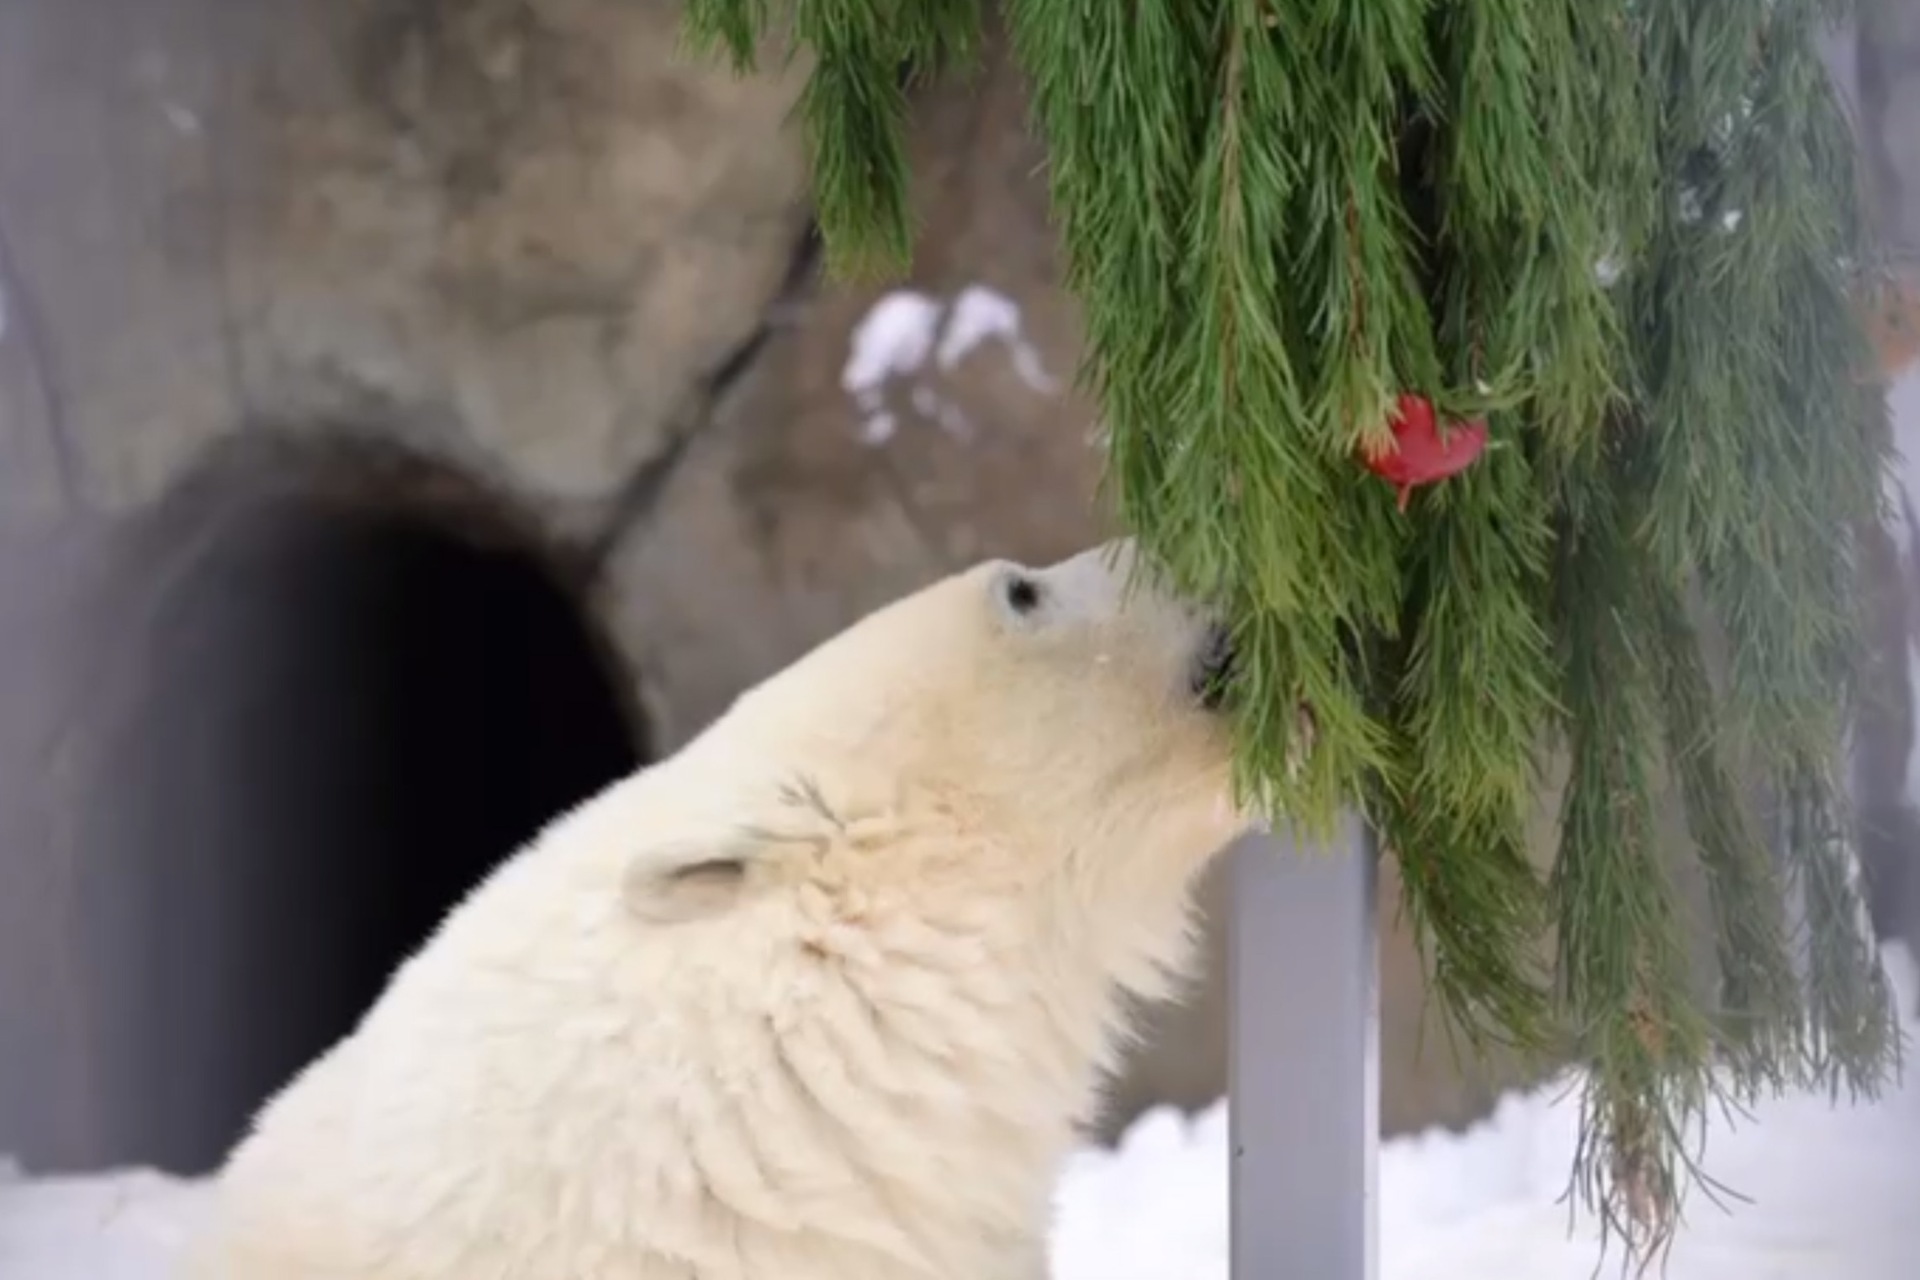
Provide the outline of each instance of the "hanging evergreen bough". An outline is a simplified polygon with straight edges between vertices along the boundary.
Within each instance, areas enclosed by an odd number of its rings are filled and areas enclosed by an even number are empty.
[[[1798,0],[1005,0],[1013,50],[1029,78],[1072,287],[1087,316],[1086,379],[1105,410],[1110,495],[1152,559],[1186,586],[1232,606],[1243,660],[1236,698],[1242,785],[1272,811],[1320,827],[1343,805],[1362,803],[1402,865],[1406,905],[1452,1025],[1471,1038],[1570,1054],[1589,1069],[1575,1187],[1642,1258],[1671,1238],[1709,1106],[1774,1088],[1823,1084],[1872,1093],[1896,1063],[1895,1021],[1859,900],[1837,764],[1858,660],[1852,533],[1875,519],[1886,431],[1859,319],[1876,284],[1856,210],[1853,144],[1813,43],[1835,4]],[[981,0],[688,0],[689,36],[750,70],[763,40],[784,38],[814,58],[802,105],[829,265],[840,273],[905,267],[913,239],[904,144],[910,79],[971,58],[982,28]],[[1395,487],[1374,475],[1404,394],[1488,430],[1484,456],[1398,509]],[[1533,872],[1524,829],[1550,755],[1568,765],[1558,856],[1546,885]],[[1687,849],[1667,848],[1656,799],[1670,777],[1685,802]],[[1705,885],[1706,919],[1692,920],[1671,879],[1691,859]],[[1696,972],[1704,929],[1712,980]]]

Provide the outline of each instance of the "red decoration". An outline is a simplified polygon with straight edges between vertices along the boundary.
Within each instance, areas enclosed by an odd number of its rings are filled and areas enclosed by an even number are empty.
[[[1391,446],[1362,447],[1362,461],[1369,469],[1396,486],[1399,510],[1406,510],[1412,488],[1441,480],[1463,470],[1481,455],[1487,443],[1487,425],[1479,421],[1455,423],[1448,428],[1443,440],[1433,406],[1426,398],[1402,393],[1390,427],[1395,441]]]

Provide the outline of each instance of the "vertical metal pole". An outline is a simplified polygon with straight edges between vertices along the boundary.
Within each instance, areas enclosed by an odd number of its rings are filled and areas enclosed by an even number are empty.
[[[1357,817],[1347,818],[1333,847],[1307,847],[1285,832],[1245,839],[1232,853],[1230,1124],[1230,1274],[1234,1280],[1377,1280],[1378,960],[1375,914],[1375,850],[1371,834]]]

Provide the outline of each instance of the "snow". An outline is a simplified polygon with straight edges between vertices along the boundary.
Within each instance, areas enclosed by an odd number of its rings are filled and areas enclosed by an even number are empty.
[[[1697,223],[1705,215],[1704,202],[1701,192],[1696,188],[1688,186],[1681,189],[1679,195],[1679,217],[1683,223]]]
[[[148,1171],[127,1171],[98,1176],[26,1181],[0,1167],[0,1276],[8,1280],[164,1280],[169,1262],[184,1243],[205,1198],[204,1185],[171,1179]]]
[[[861,439],[874,447],[894,439],[900,425],[897,413],[888,407],[887,388],[902,381],[910,384],[909,400],[915,412],[954,435],[965,436],[972,429],[958,407],[922,379],[930,372],[949,376],[976,351],[991,344],[1003,347],[1019,380],[1036,393],[1051,394],[1059,389],[1025,334],[1020,308],[1013,300],[988,287],[974,283],[948,299],[913,290],[895,290],[881,296],[853,328],[840,383],[861,414]]]
[[[1750,1117],[1715,1119],[1704,1155],[1704,1169],[1724,1187],[1719,1205],[1696,1193],[1667,1267],[1670,1280],[1911,1280],[1920,1248],[1920,1085],[1909,1078],[1875,1104],[1837,1105],[1824,1095],[1797,1095],[1760,1103]],[[1434,1133],[1384,1144],[1379,1158],[1380,1274],[1384,1280],[1591,1280],[1604,1263],[1593,1221],[1572,1214],[1565,1197],[1576,1137],[1577,1095],[1568,1082],[1504,1100],[1489,1121],[1463,1134]],[[1084,1151],[1062,1179],[1054,1259],[1058,1280],[1227,1280],[1226,1115],[1221,1106],[1188,1123],[1162,1111],[1144,1117],[1113,1152]],[[1886,957],[1905,1009],[1914,1009],[1920,985],[1904,952],[1893,947]]]
[[[841,376],[842,388],[856,400],[864,415],[863,439],[870,444],[880,444],[891,438],[897,426],[894,416],[882,408],[884,389],[893,378],[909,376],[922,369],[933,349],[943,310],[942,303],[924,294],[901,290],[884,295],[862,319],[851,334],[850,351]]]
[[[1910,1078],[1876,1103],[1850,1106],[1806,1094],[1761,1103],[1749,1118],[1715,1120],[1705,1155],[1706,1171],[1744,1201],[1724,1197],[1724,1209],[1696,1195],[1666,1268],[1671,1280],[1911,1280],[1920,1248],[1920,1089]],[[1381,1280],[1590,1280],[1606,1271],[1592,1222],[1573,1218],[1563,1198],[1573,1150],[1576,1100],[1566,1083],[1505,1100],[1487,1122],[1463,1134],[1432,1133],[1384,1144],[1379,1162]],[[1112,1151],[1082,1151],[1062,1173],[1053,1251],[1054,1280],[1227,1280],[1227,1140],[1225,1108],[1217,1107],[1190,1121],[1162,1110],[1145,1115]],[[143,1172],[32,1181],[0,1169],[0,1276],[8,1280],[160,1280],[205,1203],[204,1187]],[[1920,1000],[1920,982],[1904,951],[1890,947],[1887,958],[1904,1010]]]
[[[1012,360],[1014,371],[1034,391],[1051,394],[1058,386],[1041,365],[1037,353],[1024,336],[1020,312],[1016,303],[992,290],[976,285],[964,289],[954,300],[936,358],[942,370],[953,371],[975,349],[993,340],[1005,345]]]
[[[181,135],[189,137],[197,137],[203,132],[203,124],[198,114],[182,104],[171,101],[163,101],[160,105],[161,114],[170,126]]]

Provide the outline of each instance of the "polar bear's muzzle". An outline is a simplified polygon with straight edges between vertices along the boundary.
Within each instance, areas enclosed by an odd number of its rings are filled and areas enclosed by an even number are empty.
[[[1206,627],[1194,658],[1191,685],[1192,692],[1203,708],[1209,711],[1218,711],[1224,707],[1232,685],[1236,664],[1236,651],[1231,630],[1224,623],[1214,622]]]

